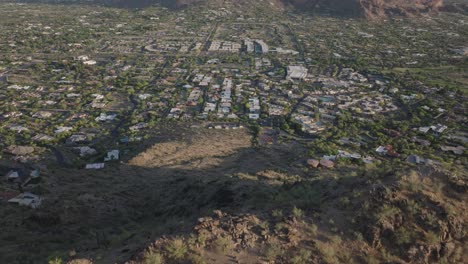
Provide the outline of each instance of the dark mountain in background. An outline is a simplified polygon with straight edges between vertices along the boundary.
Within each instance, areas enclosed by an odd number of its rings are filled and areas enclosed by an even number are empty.
[[[153,5],[161,5],[170,8],[176,9],[191,6],[199,2],[205,2],[208,0],[0,0],[0,2],[12,2],[35,3],[62,4],[100,4],[110,6],[125,8],[144,8]]]
[[[196,3],[204,1],[205,0],[98,0],[95,2],[98,2],[111,5],[123,7],[132,7],[136,8],[145,7],[156,4],[160,4],[167,7],[172,8],[181,8],[190,6],[196,4]]]
[[[385,17],[394,15],[403,16],[409,16],[427,13],[436,12],[441,9],[452,11],[459,11],[466,7],[461,4],[452,5],[445,7],[444,6],[444,0],[256,0],[255,5],[264,4],[269,8],[273,7],[285,10],[292,10],[306,12],[326,12],[331,14],[335,14],[349,16],[359,16],[371,18]],[[201,4],[207,5],[213,7],[221,7],[228,4],[247,8],[254,3],[250,0],[25,0],[26,2],[87,3],[95,3],[127,8],[141,8],[156,4],[175,9],[190,7],[194,5]],[[445,0],[445,2],[453,1],[455,0]]]
[[[444,3],[443,8],[442,6],[441,10],[447,12],[468,13],[468,1],[466,0],[446,0]]]
[[[402,15],[406,16],[411,15],[416,15],[422,13],[426,13],[435,12],[439,10],[443,5],[443,0],[392,0],[388,1],[384,0],[358,0],[364,14],[368,17],[379,17],[389,15]]]

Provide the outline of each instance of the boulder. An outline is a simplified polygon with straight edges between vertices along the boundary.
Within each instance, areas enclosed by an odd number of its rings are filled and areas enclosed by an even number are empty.
[[[310,167],[314,168],[317,168],[319,166],[320,162],[317,160],[313,159],[309,159],[308,161],[307,159],[307,163]]]
[[[6,150],[5,148],[4,152],[17,156],[21,156],[30,154],[34,152],[35,151],[34,147],[27,146],[23,146],[11,145],[13,146],[9,146]]]
[[[334,164],[335,165],[333,161],[324,159],[323,158],[320,162],[320,166],[325,167],[323,168],[327,168],[329,169],[334,168]]]

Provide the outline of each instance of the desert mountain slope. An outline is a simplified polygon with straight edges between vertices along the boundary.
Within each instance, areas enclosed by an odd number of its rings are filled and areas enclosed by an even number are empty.
[[[312,11],[320,12],[325,11],[332,14],[337,14],[351,16],[364,16],[370,18],[383,17],[391,15],[400,15],[407,16],[438,11],[444,4],[444,0],[261,0],[255,2],[255,5],[262,4],[266,7],[284,10],[291,10],[311,12]],[[121,7],[139,8],[149,6],[155,4],[160,4],[167,7],[176,9],[179,8],[189,7],[200,4],[215,7],[233,6],[241,8],[247,8],[254,3],[250,1],[244,0],[130,0],[61,0],[57,1],[39,0],[25,0],[28,2],[68,2],[77,3],[81,2],[88,3],[97,3]]]

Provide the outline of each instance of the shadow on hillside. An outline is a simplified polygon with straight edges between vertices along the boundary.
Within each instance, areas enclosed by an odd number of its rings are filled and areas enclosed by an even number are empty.
[[[298,156],[292,156],[290,150],[271,147],[252,148],[247,146],[230,155],[215,158],[222,161],[206,169],[193,168],[188,165],[191,161],[169,166],[152,168],[148,167],[132,166],[125,163],[111,163],[102,171],[93,171],[63,168],[51,169],[41,185],[34,187],[33,192],[42,193],[45,199],[42,207],[36,210],[10,205],[3,209],[2,215],[4,230],[0,250],[1,262],[10,263],[33,263],[37,260],[43,260],[55,253],[64,255],[71,250],[76,250],[79,256],[94,258],[101,256],[104,263],[126,260],[162,235],[175,235],[191,231],[198,218],[212,214],[213,210],[221,210],[228,213],[236,214],[248,212],[253,213],[268,213],[275,208],[290,208],[297,206],[309,212],[320,211],[320,204],[331,195],[329,191],[337,187],[337,181],[331,178],[300,183],[301,179],[310,177],[295,165],[303,159]],[[144,152],[146,147],[138,144],[134,153]],[[159,139],[152,143],[160,143],[176,139]]]
[[[159,144],[184,141],[189,145],[196,145],[200,135],[204,139],[217,140],[216,133],[234,133],[203,129],[192,131],[188,126],[172,128],[161,133],[166,136],[155,136],[143,142],[120,147],[131,149],[123,162],[107,163],[106,169],[95,171],[66,168],[51,168],[46,174],[42,183],[29,191],[45,196],[43,206],[36,210],[9,204],[0,208],[0,224],[4,227],[1,235],[0,263],[43,263],[51,254],[66,257],[69,251],[76,251],[78,257],[99,259],[99,263],[113,263],[127,260],[144,249],[159,237],[182,235],[190,233],[200,217],[212,216],[214,209],[233,215],[248,213],[254,215],[262,221],[271,221],[272,211],[278,208],[290,216],[293,207],[298,207],[316,221],[325,223],[318,226],[320,232],[333,233],[327,223],[332,219],[335,227],[345,231],[340,236],[350,236],[354,228],[366,234],[368,228],[376,226],[374,214],[381,211],[382,206],[399,207],[399,201],[388,202],[395,198],[397,177],[393,168],[384,166],[372,169],[351,169],[344,165],[332,170],[305,170],[306,149],[287,141],[274,145],[255,147],[240,147],[225,155],[213,153],[207,156],[184,157],[176,162],[160,165],[149,160],[144,167],[132,165],[132,160]],[[412,200],[425,201],[428,208],[442,214],[431,197],[421,196]],[[364,203],[371,203],[368,212],[362,212]],[[183,151],[184,145],[178,146],[174,152]],[[358,222],[352,222],[359,212],[364,213],[359,215]],[[343,205],[346,197],[354,197]],[[238,134],[229,134],[231,138]]]

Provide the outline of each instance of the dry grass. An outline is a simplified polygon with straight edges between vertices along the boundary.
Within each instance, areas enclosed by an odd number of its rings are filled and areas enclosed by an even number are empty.
[[[184,167],[201,168],[208,168],[218,165],[222,162],[224,157],[234,154],[241,149],[251,147],[250,137],[245,130],[227,131],[207,131],[203,129],[192,136],[186,136],[181,140],[168,142],[158,143],[129,161],[130,165],[149,168],[162,167],[171,167],[181,165]]]

